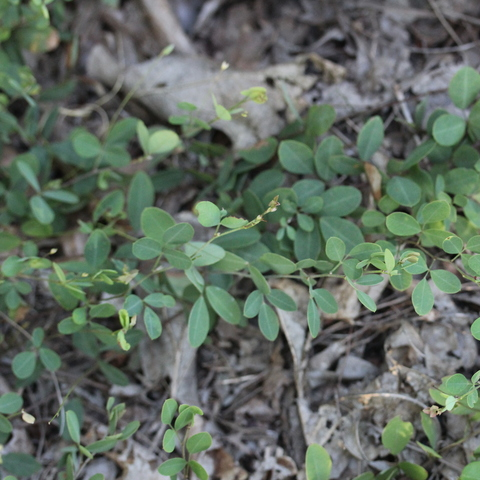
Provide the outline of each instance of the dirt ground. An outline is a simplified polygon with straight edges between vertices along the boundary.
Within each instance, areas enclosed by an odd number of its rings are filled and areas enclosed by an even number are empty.
[[[279,312],[283,334],[272,344],[253,325],[241,331],[222,322],[206,345],[194,351],[187,343],[182,320],[169,322],[159,341],[147,341],[126,363],[132,382],[128,387],[109,387],[99,377],[82,381],[74,391],[85,407],[85,437],[96,440],[106,430],[104,408],[108,395],[127,402],[126,421],[140,420],[143,426],[123,450],[102,455],[86,465],[82,479],[103,472],[106,479],[146,480],[163,478],[155,469],[167,457],[161,448],[163,428],[158,414],[164,399],[173,396],[181,402],[199,405],[206,414],[196,427],[212,433],[214,447],[199,459],[214,480],[274,480],[302,478],[306,445],[315,442],[324,446],[333,458],[332,479],[351,479],[368,469],[376,473],[388,467],[394,459],[381,444],[381,431],[389,419],[397,415],[415,426],[415,440],[427,443],[420,421],[420,411],[433,403],[427,391],[446,375],[480,369],[476,344],[468,330],[479,311],[478,289],[470,285],[453,297],[436,292],[435,310],[427,317],[416,317],[407,292],[397,293],[384,284],[369,294],[377,299],[378,311],[373,314],[359,306],[351,291],[333,283],[329,286],[343,305],[338,315],[324,318],[323,332],[313,341],[306,332],[306,289],[284,279],[282,286],[301,306],[299,312]],[[238,84],[218,81],[220,97],[238,89],[242,82],[265,82],[279,97],[248,124],[212,133],[237,148],[278,133],[289,117],[281,88],[287,88],[300,111],[313,104],[332,103],[339,115],[333,131],[349,145],[369,114],[381,115],[386,125],[385,147],[389,157],[403,158],[412,142],[396,124],[410,120],[417,102],[429,96],[428,109],[449,105],[445,90],[451,77],[462,65],[480,66],[480,2],[476,0],[249,0],[125,0],[112,9],[95,0],[82,0],[71,5],[71,28],[79,37],[78,59],[71,65],[71,52],[61,47],[44,58],[33,56],[30,60],[45,87],[75,74],[81,80],[69,109],[79,109],[109,92],[121,74],[125,90],[146,62],[171,43],[176,45],[171,68],[150,68],[144,88],[163,88],[175,104],[178,100],[173,87],[200,77],[205,67],[216,69],[226,61],[230,72],[238,72]],[[443,415],[438,422],[441,448],[463,439],[456,447],[446,449],[441,459],[431,459],[412,441],[403,453],[403,459],[426,467],[431,479],[455,480],[480,443],[478,425],[461,416]],[[27,392],[39,422],[37,426],[17,428],[9,449],[33,453],[46,467],[37,479],[55,479],[60,443],[46,422],[56,410],[54,384],[48,378],[38,389]],[[124,115],[131,114],[159,124],[171,113],[170,103],[152,104],[150,97],[141,94],[126,107]],[[198,192],[194,183],[183,190],[170,192],[157,204],[175,215],[190,218],[189,204]],[[82,368],[67,352],[63,359],[72,369],[59,375],[60,389],[69,389]],[[103,127],[100,117],[67,118],[57,131],[59,139],[78,124]],[[123,98],[121,92],[103,106],[109,115],[115,111]],[[179,99],[188,101],[192,91],[179,88]],[[201,106],[204,92],[200,87],[192,93]],[[47,322],[54,322],[60,313],[54,312]]]

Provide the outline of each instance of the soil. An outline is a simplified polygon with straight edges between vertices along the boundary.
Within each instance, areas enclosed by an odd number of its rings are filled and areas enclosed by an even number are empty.
[[[255,324],[240,330],[223,322],[212,333],[209,343],[195,351],[187,344],[180,311],[171,311],[161,338],[157,342],[145,341],[132,356],[115,358],[115,365],[125,368],[131,380],[129,387],[108,386],[99,373],[81,380],[84,362],[65,346],[58,346],[65,367],[55,380],[47,376],[41,384],[26,388],[26,409],[38,418],[35,426],[16,423],[13,438],[4,449],[33,453],[45,468],[35,479],[56,479],[60,449],[67,445],[48,422],[58,407],[58,399],[79,379],[70,401],[83,402],[85,439],[100,439],[107,427],[104,405],[110,395],[128,405],[123,421],[140,420],[143,426],[127,444],[88,463],[79,478],[103,472],[106,479],[159,479],[156,468],[167,456],[160,447],[164,428],[158,416],[164,400],[172,396],[183,403],[200,405],[205,415],[194,428],[211,432],[214,442],[212,449],[198,458],[213,479],[226,480],[243,479],[262,480],[306,478],[303,470],[306,446],[315,442],[324,446],[333,458],[332,479],[352,479],[364,471],[380,472],[395,460],[381,444],[381,431],[389,420],[398,415],[415,426],[414,440],[428,444],[419,413],[433,403],[427,392],[445,376],[460,371],[467,375],[480,368],[476,343],[468,329],[478,313],[478,287],[467,284],[459,295],[449,296],[436,292],[435,309],[427,318],[414,315],[409,292],[396,292],[384,285],[375,292],[379,309],[373,315],[351,298],[352,292],[334,284],[329,285],[345,306],[337,316],[325,317],[321,334],[314,341],[305,333],[306,292],[302,286],[286,280],[279,286],[298,300],[299,312],[281,314],[282,333],[276,342],[265,341]],[[428,110],[448,105],[447,85],[454,72],[463,65],[480,66],[480,3],[476,0],[282,0],[173,0],[169,3],[143,0],[124,0],[115,8],[96,0],[68,3],[67,28],[79,38],[78,57],[72,57],[71,45],[65,42],[48,54],[28,57],[40,83],[46,88],[73,77],[79,82],[66,108],[86,114],[82,117],[66,115],[56,130],[57,139],[65,138],[71,128],[80,124],[101,132],[103,118],[82,107],[101,99],[111,87],[91,58],[100,45],[122,68],[133,68],[157,56],[169,42],[179,46],[172,56],[183,59],[184,76],[192,75],[188,59],[193,56],[215,66],[227,61],[232,72],[253,73],[279,86],[284,70],[272,80],[271,66],[301,65],[296,84],[289,80],[299,110],[310,105],[328,103],[336,107],[338,118],[333,131],[349,145],[369,115],[382,115],[386,128],[383,157],[404,158],[415,142],[397,125],[411,121],[417,102],[428,97]],[[431,458],[412,440],[401,458],[427,468],[430,479],[455,480],[480,444],[479,425],[462,416],[445,415],[433,421],[439,433],[439,449],[460,441],[442,452],[442,459]],[[194,181],[159,198],[158,205],[186,221],[194,221],[190,208],[199,191]],[[62,314],[47,297],[38,296],[22,321],[54,330]],[[139,97],[122,109],[122,117],[133,115],[159,125],[168,113],[147,106]],[[279,106],[264,120],[278,132],[289,115],[279,95]],[[65,256],[82,255],[83,238],[62,239]],[[203,141],[221,138],[226,145],[241,145],[234,132],[215,131]],[[123,101],[121,92],[102,107],[110,118]],[[8,365],[0,365],[0,380],[14,382]],[[260,139],[259,126],[252,123],[247,141]],[[179,23],[165,22],[167,5]]]

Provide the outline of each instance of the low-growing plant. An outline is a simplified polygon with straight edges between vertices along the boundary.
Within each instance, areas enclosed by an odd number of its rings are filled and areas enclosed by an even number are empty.
[[[74,128],[65,140],[50,141],[58,112],[53,108],[39,127],[42,99],[48,99],[15,49],[32,46],[27,40],[52,34],[45,2],[32,1],[22,6],[11,0],[2,9],[0,32],[0,148],[19,138],[25,148],[11,162],[0,167],[1,226],[0,252],[5,256],[0,269],[0,307],[4,321],[21,330],[13,318],[28,301],[34,283],[47,286],[49,293],[68,314],[58,324],[58,334],[71,337],[71,343],[91,359],[87,372],[98,368],[112,384],[128,385],[128,374],[105,360],[105,351],[128,352],[138,344],[145,331],[152,341],[161,336],[166,309],[178,306],[185,310],[190,344],[196,348],[204,343],[220,319],[241,328],[255,318],[263,335],[272,342],[279,335],[280,325],[276,310],[296,311],[298,305],[286,292],[274,287],[273,279],[287,277],[304,284],[308,290],[307,321],[312,337],[321,334],[323,313],[336,314],[339,304],[322,282],[327,277],[347,281],[360,302],[373,313],[378,306],[364,289],[387,280],[393,289],[403,291],[413,287],[411,304],[418,315],[428,315],[435,302],[429,279],[440,290],[451,295],[461,290],[463,281],[480,284],[480,155],[476,146],[480,136],[480,74],[470,67],[461,68],[451,81],[448,93],[460,116],[439,108],[425,118],[426,102],[419,103],[410,129],[423,139],[405,159],[390,159],[384,169],[375,161],[385,136],[381,116],[370,117],[349,145],[330,132],[337,115],[330,105],[312,106],[304,119],[295,121],[276,138],[267,138],[254,147],[231,153],[224,147],[201,142],[195,137],[200,129],[211,129],[214,122],[244,113],[249,101],[266,102],[266,90],[258,86],[244,91],[230,109],[213,100],[216,116],[208,123],[195,117],[196,105],[179,103],[179,114],[169,118],[173,128],[149,127],[135,117],[114,121],[100,138],[83,127]],[[52,333],[38,326],[30,332],[22,330],[28,341],[12,359],[12,370],[19,386],[33,384],[47,371],[54,373],[62,367],[62,360],[52,343]],[[468,380],[462,373],[447,377],[430,395],[439,405],[428,409],[430,416],[446,412],[477,415],[479,371]],[[185,181],[192,174],[206,187],[191,207],[201,226],[209,230],[208,239],[198,239],[193,223],[179,222],[168,212],[155,206],[157,197]],[[66,412],[66,427],[74,444],[65,456],[66,479],[75,477],[80,458],[95,452],[80,444],[77,414]],[[73,230],[87,237],[83,259],[59,260],[57,238]],[[21,397],[14,393],[0,397],[0,443],[5,443],[12,429],[9,417],[21,414]],[[166,443],[171,448],[179,430],[190,425],[198,407],[181,406]],[[204,166],[190,171],[170,166],[167,159],[189,152]],[[411,466],[402,461],[378,478],[393,478],[401,471],[411,478],[424,478]],[[20,98],[27,105],[21,120],[9,112],[8,107]],[[193,460],[184,456],[181,470],[203,473]],[[472,324],[472,335],[480,341],[480,318]],[[359,181],[364,175],[379,180],[368,188]],[[28,19],[26,34],[14,15]],[[221,163],[216,176],[209,165],[213,159]],[[115,444],[112,431],[101,447]],[[3,468],[19,475],[9,464],[5,454]],[[178,408],[170,401],[171,412],[170,425]],[[188,423],[175,422],[189,411]],[[188,447],[188,432],[183,443]]]
[[[173,399],[167,399],[163,405],[161,413],[161,420],[164,425],[168,427],[163,436],[163,448],[165,452],[171,453],[175,450],[177,443],[181,445],[181,457],[170,458],[162,463],[158,468],[159,473],[175,480],[180,472],[183,472],[183,478],[187,479],[191,478],[191,473],[195,474],[200,480],[208,480],[208,473],[201,464],[191,458],[194,455],[209,449],[212,443],[212,438],[210,434],[206,432],[200,432],[192,435],[190,431],[194,424],[195,419],[195,415],[203,415],[202,411],[199,407],[186,405],[180,405]],[[185,434],[181,435],[181,430],[185,430]]]

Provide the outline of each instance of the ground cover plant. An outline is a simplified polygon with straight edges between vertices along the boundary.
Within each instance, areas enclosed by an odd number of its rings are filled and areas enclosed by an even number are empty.
[[[232,94],[231,105],[220,105],[212,95],[216,117],[207,122],[197,118],[198,106],[183,102],[177,106],[184,113],[170,118],[170,125],[147,125],[139,118],[114,115],[101,136],[80,125],[60,140],[52,139],[58,110],[45,107],[55,94],[68,95],[68,91],[42,91],[22,58],[21,48],[47,48],[45,42],[64,13],[64,2],[52,2],[31,2],[23,6],[12,1],[3,6],[0,58],[1,99],[0,126],[2,155],[13,144],[21,151],[1,167],[0,305],[2,354],[10,365],[16,389],[0,396],[0,444],[7,444],[18,416],[27,424],[36,422],[20,392],[67,368],[64,345],[86,358],[82,380],[98,372],[111,384],[129,386],[132,374],[114,361],[135,351],[145,335],[153,342],[162,336],[167,309],[179,308],[185,315],[189,341],[193,349],[211,341],[220,321],[236,326],[240,335],[249,324],[256,324],[264,337],[273,342],[282,334],[278,311],[297,311],[296,299],[277,286],[276,279],[288,278],[308,288],[307,323],[312,338],[322,335],[322,316],[338,312],[338,302],[322,281],[331,277],[348,283],[361,304],[372,313],[378,308],[367,289],[387,280],[393,290],[410,291],[413,308],[420,317],[430,314],[435,302],[431,284],[444,293],[456,294],[465,282],[478,285],[480,274],[480,155],[477,148],[480,135],[480,74],[470,66],[460,69],[451,80],[448,94],[458,114],[440,108],[425,117],[425,102],[418,103],[412,123],[403,127],[419,141],[407,158],[393,159],[380,166],[377,156],[384,140],[385,126],[380,114],[367,118],[350,146],[330,131],[337,118],[333,106],[315,105],[275,137],[268,138],[252,148],[230,153],[225,146],[201,142],[197,134],[214,128],[215,122],[248,113],[249,104],[268,102],[265,89],[256,86]],[[129,406],[109,398],[105,408],[109,428],[101,440],[82,439],[82,405],[71,399],[78,384],[72,382],[68,391],[58,392],[58,406],[50,418],[65,443],[58,464],[60,478],[79,478],[92,458],[114,448],[137,432],[140,421],[120,422]],[[430,391],[432,405],[420,414],[426,444],[418,442],[427,462],[442,456],[436,418],[445,412],[467,416],[472,424],[478,421],[480,371],[449,375]],[[158,466],[161,475],[207,478],[206,469],[190,456],[208,449],[213,441],[208,432],[190,434],[195,415],[203,415],[198,406],[179,405],[173,398],[164,402],[160,420],[169,427],[162,438],[165,452],[182,452]],[[156,199],[182,182],[188,173],[170,160],[189,154],[219,165],[215,175],[198,175],[199,193],[191,208],[199,223],[178,220],[167,211],[156,206]],[[393,457],[392,466],[379,472],[362,473],[357,479],[428,478],[426,467],[402,459],[402,452],[413,437],[413,424],[395,416],[385,426],[380,441]],[[64,312],[55,326],[21,324],[22,311],[40,295],[55,300]],[[0,473],[29,477],[43,468],[34,457],[20,451],[3,454]],[[309,480],[329,478],[332,461],[321,445],[310,445],[306,453],[306,475]],[[73,231],[85,235],[84,255],[76,260],[58,261],[56,239]],[[460,476],[463,480],[479,478],[478,448]],[[471,335],[480,341],[480,317],[471,324]],[[173,53],[169,47],[161,55]]]

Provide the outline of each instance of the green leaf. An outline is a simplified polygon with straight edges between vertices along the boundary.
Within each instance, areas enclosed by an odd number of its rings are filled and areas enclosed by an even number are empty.
[[[119,369],[103,361],[98,361],[98,366],[99,364],[100,369],[107,379],[107,380],[116,385],[125,386],[129,384],[129,380],[127,376]]]
[[[213,266],[214,269],[219,270],[223,272],[229,272],[229,273],[238,271],[242,270],[247,266],[247,262],[239,256],[230,252],[225,252],[225,256],[220,260],[214,263]]]
[[[371,243],[365,242],[367,243],[361,243],[357,245],[350,251],[349,256],[350,256],[360,261],[364,260],[369,259],[372,254],[381,252],[382,248],[377,244]]]
[[[459,480],[480,480],[480,461],[474,461],[465,466],[462,470]]]
[[[431,446],[434,450],[437,446],[437,444],[441,434],[439,422],[437,418],[432,418],[428,415],[421,411],[421,421],[423,430],[428,439]]]
[[[306,135],[314,137],[320,136],[326,133],[334,123],[336,118],[336,110],[330,105],[325,104],[321,105],[314,105],[309,108],[306,123],[307,124],[306,131]]]
[[[378,274],[365,274],[367,275],[362,275],[356,282],[357,285],[367,286],[371,286],[380,284],[383,280],[382,276]],[[389,251],[387,248],[386,252]],[[393,276],[396,277],[397,275]]]
[[[243,313],[246,318],[252,318],[258,315],[261,306],[264,300],[264,296],[261,292],[257,290],[253,290],[248,296],[246,300],[244,305],[244,309]],[[479,324],[480,326],[480,321]],[[480,328],[479,331],[480,333]]]
[[[163,130],[159,130],[149,135],[148,144],[148,153],[153,154],[165,154],[169,153],[179,146],[181,142],[179,137],[174,131],[165,129]]]
[[[202,465],[197,462],[193,460],[188,461],[188,465],[195,475],[201,480],[208,480],[208,474]]]
[[[105,478],[104,474],[98,473],[93,475],[87,480],[105,480]],[[7,478],[6,480],[8,480]]]
[[[162,238],[166,230],[175,225],[175,221],[169,213],[157,207],[146,207],[141,214],[141,228],[146,236],[155,240],[160,241]]]
[[[464,208],[464,212],[465,216],[476,228],[480,228],[480,203],[470,198],[469,198]],[[480,160],[479,163],[480,166]]]
[[[269,294],[271,290],[269,285],[265,278],[257,268],[252,265],[248,265],[248,269],[251,276],[252,280],[257,288],[262,294],[267,295]]]
[[[321,194],[323,201],[322,215],[329,216],[339,216],[337,217],[345,216],[353,212],[360,205],[362,197],[361,193],[358,189],[351,186],[336,186],[327,190]]]
[[[324,202],[322,197],[320,196],[314,196],[307,198],[303,204],[301,206],[303,212],[310,214],[316,214],[320,212],[322,210]]]
[[[409,462],[404,461],[399,463],[398,465],[409,478],[413,480],[426,480],[428,477],[428,473],[422,466],[414,464]]]
[[[121,433],[121,437],[119,437],[123,440],[130,438],[133,434],[137,432],[141,425],[140,421],[136,420],[128,423],[123,429]]]
[[[403,163],[402,166],[402,170],[407,170],[417,164],[431,153],[434,149],[436,145],[435,141],[432,139],[430,139],[425,142],[421,144],[413,150]]]
[[[64,190],[48,190],[43,192],[43,197],[54,200],[59,202],[68,204],[73,205],[77,204],[80,200],[78,196],[71,192]]]
[[[343,241],[346,247],[346,252],[348,252],[356,246],[364,241],[363,235],[358,227],[352,222],[342,218],[334,217],[326,217],[320,217],[320,227],[323,237],[327,240],[331,237],[337,237]]]
[[[141,218],[143,210],[148,207],[152,207],[155,195],[154,188],[150,177],[143,171],[139,171],[131,178],[127,196],[127,212],[128,218],[134,230],[137,231],[141,228]],[[158,237],[157,240],[161,240]]]
[[[386,189],[388,195],[400,205],[412,207],[420,201],[421,197],[421,188],[413,181],[407,178],[395,176],[387,182]]]
[[[18,353],[13,359],[12,364],[12,369],[15,376],[20,379],[24,379],[30,377],[33,373],[35,369],[36,361],[36,356],[34,352],[28,351]]]
[[[122,213],[124,209],[125,198],[124,193],[120,190],[114,190],[108,194],[103,197],[98,203],[93,213],[92,217],[94,222],[96,222],[104,215],[108,216],[109,215],[114,217]]]
[[[175,431],[171,429],[167,429],[164,434],[162,446],[163,450],[167,452],[167,453],[171,453],[173,452],[175,448],[176,438],[176,433]]]
[[[412,236],[421,232],[421,228],[418,222],[412,216],[402,212],[396,212],[387,216],[386,223],[387,229],[393,234],[399,236]]]
[[[433,123],[433,137],[438,144],[442,146],[452,146],[460,142],[465,134],[467,125],[465,120],[453,114],[446,114],[441,116]]]
[[[136,295],[131,294],[133,295],[128,295],[125,299],[123,307],[127,312],[129,316],[138,315],[142,312],[143,308],[143,303],[141,299]]]
[[[110,145],[117,144],[126,145],[135,137],[137,128],[139,121],[137,118],[132,117],[128,117],[121,120],[115,123],[112,128],[108,131],[106,143]]]
[[[207,299],[212,307],[219,316],[229,323],[234,325],[240,323],[242,317],[240,309],[234,297],[220,287],[212,286],[207,286],[206,291]]]
[[[278,154],[281,164],[288,172],[298,174],[311,174],[314,172],[313,165],[313,153],[311,149],[304,144],[294,140],[284,140],[279,144]]]
[[[0,253],[5,252],[11,250],[15,248],[21,244],[21,239],[18,237],[8,232],[4,231],[3,231],[1,236],[0,237]]]
[[[244,229],[234,232],[222,237],[219,237],[214,240],[214,244],[223,248],[233,249],[244,248],[255,244],[259,242],[261,235],[257,228],[251,228],[247,229]]]
[[[183,222],[175,225],[166,230],[161,240],[166,244],[173,245],[179,245],[184,244],[188,242],[193,238],[194,234],[194,230],[192,226],[188,223]]]
[[[13,427],[11,423],[4,415],[0,414],[0,434],[9,434],[13,431]]]
[[[92,158],[97,156],[102,153],[102,146],[100,142],[97,137],[90,133],[84,130],[82,130],[74,133],[72,140],[73,147],[75,151],[80,157],[85,158]]]
[[[35,195],[30,198],[29,202],[31,210],[33,215],[39,223],[43,225],[47,225],[52,223],[55,217],[55,213],[45,200],[39,195]]]
[[[102,265],[106,260],[110,252],[111,247],[110,242],[106,234],[103,230],[95,229],[90,235],[85,246],[85,258],[89,265],[96,268]]]
[[[316,226],[311,232],[307,232],[301,229],[296,231],[294,243],[294,251],[296,259],[300,261],[300,260],[311,259],[316,260],[321,250],[322,244],[321,239],[318,228]]]
[[[331,237],[327,240],[326,245],[325,252],[328,258],[333,261],[340,262],[344,258],[346,249],[345,243],[339,238],[335,237]]]
[[[78,418],[76,414],[73,410],[67,410],[66,415],[66,419],[67,427],[69,434],[71,438],[74,443],[79,444],[80,442],[80,426]]]
[[[357,146],[360,158],[364,161],[369,161],[374,154],[382,144],[384,137],[384,127],[382,119],[378,116],[374,116],[368,120],[362,128],[357,139]]]
[[[217,116],[220,120],[229,121],[232,119],[230,112],[223,106],[219,104],[215,104],[215,111]]]
[[[287,294],[281,290],[277,289],[272,289],[270,293],[267,295],[267,299],[275,306],[280,309],[286,311],[296,311],[297,307],[296,302]]]
[[[203,293],[205,284],[205,282],[204,278],[197,269],[193,266],[186,270],[185,269],[185,274],[188,279],[192,284],[198,291],[199,293]]]
[[[315,227],[315,223],[312,217],[301,213],[297,213],[297,215],[296,215],[299,228],[308,232],[311,232],[314,228]]]
[[[143,233],[148,237],[158,241],[162,239],[164,233],[171,227],[175,226],[175,221],[170,214],[159,208],[155,207],[147,207],[142,212],[140,221]]]
[[[457,71],[451,80],[448,89],[448,93],[454,105],[461,109],[465,109],[471,105],[480,92],[480,75],[476,70],[469,66],[466,66]]]
[[[473,106],[470,111],[468,119],[468,133],[470,138],[474,141],[478,141],[480,138],[480,101],[477,101]]]
[[[179,414],[175,421],[174,429],[178,431],[188,425],[192,426],[194,422],[195,409],[196,407],[185,405],[180,405],[179,410]]]
[[[328,314],[335,314],[338,310],[338,306],[337,302],[332,294],[328,290],[321,288],[312,290],[313,298],[320,309],[324,312]]]
[[[220,222],[221,218],[221,214],[220,210],[216,205],[211,202],[207,201],[202,201],[197,203],[194,209],[194,213],[198,216],[198,220],[201,225],[205,227],[210,227],[217,226]]]
[[[186,460],[182,458],[172,458],[162,463],[158,468],[158,472],[162,475],[167,476],[173,476],[177,474],[184,469],[187,464]]]
[[[18,160],[15,164],[20,173],[30,185],[37,193],[41,190],[37,177],[32,168],[26,161],[22,160]]]
[[[373,312],[377,311],[377,307],[374,301],[369,295],[362,291],[358,290],[356,290],[356,294],[359,301],[369,310]]]
[[[192,265],[192,261],[189,256],[182,252],[178,250],[168,249],[164,249],[164,254],[167,260],[172,267],[182,270],[188,270]]]
[[[430,312],[433,307],[434,301],[434,297],[432,292],[430,286],[424,277],[415,287],[412,293],[412,302],[416,313],[420,316],[426,315]]]
[[[230,229],[235,229],[240,228],[244,226],[248,223],[248,221],[242,218],[240,218],[232,216],[227,216],[222,219],[220,223],[223,226]]]
[[[317,444],[312,444],[307,449],[305,460],[305,471],[307,480],[329,480],[332,467],[332,461],[330,456],[326,450],[321,446]]]
[[[3,262],[1,267],[1,271],[5,276],[10,277],[16,276],[21,271],[25,264],[18,256],[13,255],[6,258]]]
[[[5,414],[9,415],[18,412],[22,408],[23,402],[23,398],[18,394],[13,392],[9,392],[0,396],[0,414]]]
[[[15,475],[20,476],[30,477],[41,470],[42,466],[33,456],[28,454],[22,453],[10,453],[2,455],[2,467],[9,472]]]
[[[273,341],[277,338],[279,331],[279,321],[277,316],[274,310],[267,304],[263,303],[260,307],[259,314],[259,328],[262,333],[268,340]]]
[[[341,155],[343,154],[343,144],[341,140],[334,136],[330,136],[321,141],[316,151],[314,160],[316,173],[321,178],[326,181],[332,180],[335,176],[335,172],[329,167],[329,161],[332,156]]]
[[[209,331],[210,323],[209,315],[207,305],[202,295],[195,302],[190,312],[188,323],[188,331],[189,341],[192,347],[199,347],[205,340]]]
[[[223,259],[226,255],[226,251],[221,246],[214,244],[205,244],[205,242],[200,242],[194,241],[185,245],[185,253],[192,259],[194,267],[199,267],[204,266],[211,265],[215,264]]]
[[[471,333],[472,335],[475,339],[480,340],[480,317],[479,317],[472,323],[471,328]]]
[[[474,254],[476,255],[473,255],[469,258],[468,263],[469,268],[473,270],[474,271],[476,275],[480,275],[480,255],[478,254]]]
[[[147,333],[149,337],[153,340],[161,336],[162,330],[162,324],[158,316],[151,308],[147,306],[144,311],[144,321]]]
[[[458,237],[454,235],[449,235],[442,243],[442,248],[446,253],[453,254],[458,254],[462,252],[463,248],[463,241]]]
[[[388,422],[382,433],[382,445],[386,448],[394,455],[398,455],[407,445],[414,433],[413,425],[409,422],[403,422],[399,416],[396,416]]]
[[[125,146],[116,144],[118,145],[106,145],[102,153],[102,159],[110,166],[118,168],[128,166],[131,160],[130,155]]]
[[[371,472],[366,472],[356,477],[352,480],[373,480],[375,479],[375,475]]]
[[[450,214],[450,205],[446,201],[442,200],[437,200],[426,204],[420,211],[417,220],[423,224],[433,223],[442,221],[448,218]]]
[[[313,338],[317,337],[320,331],[321,325],[320,315],[317,307],[313,299],[311,297],[308,302],[307,311],[307,321],[310,333]]]
[[[148,260],[156,258],[162,254],[162,245],[157,241],[151,238],[145,237],[134,242],[132,246],[132,252],[134,256],[141,260]]]
[[[275,153],[277,149],[278,141],[274,138],[270,137],[258,143],[250,149],[244,150],[239,150],[238,153],[241,158],[250,163],[255,165],[259,165],[263,164],[267,162],[272,158]]]
[[[445,192],[454,194],[465,195],[471,195],[477,191],[480,179],[479,175],[475,170],[467,168],[455,168],[449,170],[445,175]]]
[[[53,372],[57,370],[61,367],[61,359],[59,355],[54,351],[48,348],[43,347],[39,349],[39,357],[42,363],[45,367],[49,371]]]
[[[266,264],[270,267],[277,273],[283,275],[287,275],[292,273],[297,270],[296,266],[292,261],[281,255],[269,252],[262,255],[259,260]]]
[[[96,454],[105,452],[111,450],[115,447],[119,440],[118,438],[112,438],[106,437],[106,438],[94,442],[88,445],[85,449],[92,454]]]
[[[443,292],[451,294],[459,292],[461,289],[461,283],[456,275],[446,270],[431,270],[430,273],[431,277],[438,289]]]
[[[361,216],[362,222],[365,227],[376,227],[381,226],[385,224],[385,215],[377,210],[366,210]]]
[[[388,272],[392,272],[395,268],[396,262],[395,258],[391,251],[387,248],[384,253],[384,259],[386,267],[386,271]]]
[[[444,383],[445,387],[445,393],[449,395],[456,396],[460,396],[464,394],[469,391],[472,387],[472,383],[462,374],[457,373],[457,374],[452,375],[447,378]]]
[[[467,404],[469,407],[473,409],[479,399],[479,395],[477,390],[475,389],[468,394],[466,398]]]
[[[174,416],[177,411],[178,407],[178,403],[173,399],[166,399],[162,407],[161,416],[161,422],[166,425],[170,425],[172,423]]]
[[[199,453],[208,449],[212,444],[212,438],[210,434],[206,432],[202,432],[193,435],[187,440],[186,445],[187,451],[191,454]]]
[[[407,272],[404,270],[400,270],[398,275],[391,276],[389,279],[390,283],[395,289],[400,291],[404,291],[411,285],[412,281],[412,274]]]
[[[425,445],[418,441],[416,441],[416,443],[429,457],[441,459],[442,457],[441,455],[437,453],[434,449],[429,446]]]
[[[328,160],[328,164],[331,169],[336,173],[342,175],[347,175],[352,176],[361,174],[364,170],[364,164],[356,159],[345,155],[332,155]]]

